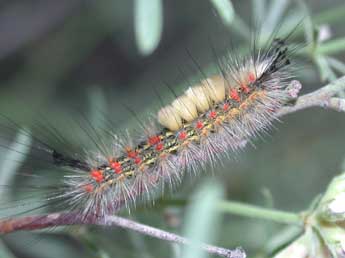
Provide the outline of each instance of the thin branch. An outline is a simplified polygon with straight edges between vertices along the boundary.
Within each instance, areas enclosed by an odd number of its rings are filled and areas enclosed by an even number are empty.
[[[280,117],[306,108],[315,107],[321,107],[336,110],[334,111],[345,112],[345,100],[337,96],[344,92],[345,92],[345,76],[344,76],[315,91],[297,98],[293,106],[288,106],[284,107],[278,112],[277,117]],[[297,81],[293,81],[291,84],[292,87],[291,92],[294,88],[294,84],[298,87]],[[292,99],[295,96],[291,95]]]
[[[116,216],[106,216],[105,221],[106,221],[105,225],[109,226],[118,226],[126,229],[130,229],[137,232],[153,237],[168,241],[173,242],[180,244],[189,245],[194,244],[190,240],[175,234],[171,233],[152,227],[145,225],[123,218]],[[239,248],[232,250],[227,249],[205,244],[201,244],[200,247],[207,252],[211,254],[215,254],[222,257],[235,258],[245,258],[246,256],[243,250]],[[101,223],[97,225],[104,225]]]
[[[101,219],[96,220],[92,219],[92,221],[75,213],[53,213],[53,214],[37,216],[29,216],[21,218],[16,218],[7,220],[0,222],[0,233],[4,234],[20,230],[37,230],[49,227],[53,227],[65,225],[80,225],[84,224],[88,225],[93,224],[103,226],[115,226],[135,231],[140,233],[146,235],[163,240],[185,245],[190,245],[194,243],[189,240],[176,234],[171,233],[149,226],[124,218],[112,215],[108,215]],[[245,258],[246,256],[245,252],[240,247],[232,250],[205,244],[201,244],[198,246],[209,253],[228,258]]]

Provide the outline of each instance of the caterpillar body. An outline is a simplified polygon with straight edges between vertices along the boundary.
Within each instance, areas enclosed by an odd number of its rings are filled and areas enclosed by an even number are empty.
[[[126,140],[110,131],[106,140],[100,137],[94,142],[99,152],[89,152],[84,159],[63,153],[54,149],[48,149],[54,164],[67,172],[58,186],[46,193],[45,202],[58,212],[72,211],[84,219],[102,219],[105,215],[114,213],[124,206],[129,206],[139,199],[148,199],[153,192],[167,184],[171,186],[178,184],[186,173],[198,174],[206,164],[211,164],[216,160],[229,155],[244,146],[246,142],[268,129],[276,117],[276,113],[290,98],[286,89],[291,77],[290,56],[294,50],[287,44],[288,37],[273,39],[268,48],[255,51],[252,57],[236,58],[230,54],[219,61],[219,74],[203,79],[196,85],[187,89],[183,95],[177,97],[172,103],[161,108],[157,114],[157,122],[151,122],[144,129],[140,141]],[[43,207],[39,204],[34,209]]]

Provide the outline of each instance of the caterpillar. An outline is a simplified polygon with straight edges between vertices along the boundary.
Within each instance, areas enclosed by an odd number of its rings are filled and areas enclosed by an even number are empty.
[[[236,152],[257,136],[269,129],[276,118],[276,112],[289,101],[290,97],[286,89],[292,77],[291,56],[295,48],[289,46],[288,37],[274,38],[265,49],[255,49],[250,57],[238,57],[231,53],[218,60],[219,74],[203,79],[198,83],[190,87],[173,101],[159,110],[156,115],[156,121],[150,121],[144,125],[141,135],[135,140],[118,135],[111,131],[106,134],[107,138],[99,136],[93,138],[92,142],[98,152],[86,151],[86,154],[74,155],[64,153],[41,142],[39,148],[47,153],[55,166],[65,173],[59,183],[46,189],[45,204],[58,212],[69,211],[86,220],[103,218],[108,214],[116,213],[123,207],[130,207],[138,200],[149,199],[157,189],[164,189],[166,184],[173,188],[180,182],[185,174],[199,174],[207,164],[212,165],[215,161]],[[32,209],[40,209],[43,204],[38,204]],[[57,138],[63,138],[53,131]]]

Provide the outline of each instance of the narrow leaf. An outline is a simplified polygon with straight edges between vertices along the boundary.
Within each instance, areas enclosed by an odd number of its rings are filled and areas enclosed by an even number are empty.
[[[201,250],[199,245],[202,243],[211,243],[215,238],[216,234],[217,224],[219,223],[220,217],[219,209],[217,209],[217,204],[222,197],[223,193],[222,185],[214,182],[205,182],[195,194],[189,207],[188,207],[185,219],[185,224],[184,235],[192,241],[192,245],[185,246],[182,251],[181,257],[186,258],[202,258],[207,257],[207,254]]]
[[[228,26],[231,24],[234,18],[235,14],[233,6],[231,1],[229,0],[211,0],[211,2],[214,6],[216,10],[222,19],[224,24]]]
[[[23,129],[19,130],[14,140],[8,147],[7,151],[1,155],[2,157],[0,161],[0,181],[2,185],[10,185],[15,174],[17,170],[24,161],[28,152],[29,152],[32,139],[31,136],[28,135],[27,130]],[[0,188],[0,197],[4,198],[3,194]]]
[[[320,76],[322,81],[331,81],[336,79],[336,75],[335,74],[332,70],[327,60],[324,56],[323,56],[320,55],[315,58],[316,63],[319,68],[320,72]]]
[[[5,258],[15,258],[15,257],[5,245],[1,240],[0,243],[0,257]]]
[[[345,74],[345,64],[337,59],[330,57],[328,57],[327,60],[328,61],[330,66],[334,68],[334,69],[342,74]]]
[[[136,41],[139,51],[143,55],[150,55],[156,48],[159,44],[162,32],[163,19],[162,0],[135,0],[134,5],[135,33]]]

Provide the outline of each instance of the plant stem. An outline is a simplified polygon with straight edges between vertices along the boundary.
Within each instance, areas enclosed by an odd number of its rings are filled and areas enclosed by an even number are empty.
[[[219,202],[218,207],[220,210],[224,212],[242,216],[247,217],[258,219],[264,219],[286,224],[296,224],[300,225],[302,222],[300,215],[295,213],[288,212],[272,209],[265,208],[254,205],[242,203],[234,201],[229,201],[227,200]],[[174,199],[169,200],[165,200],[161,205],[183,206],[187,204],[186,200]]]
[[[303,224],[302,220],[299,214],[288,212],[270,209],[242,203],[230,201],[221,201],[219,204],[219,208],[223,211],[229,213],[238,215],[248,217],[259,219],[264,219],[286,224],[292,224],[302,226]]]
[[[323,87],[313,92],[304,95],[298,98],[293,106],[288,106],[281,108],[279,112],[277,113],[277,117],[279,117],[304,109],[312,107],[321,107],[334,110],[340,112],[345,112],[345,99],[336,96],[342,94],[345,90],[345,76],[343,76]]]
[[[178,235],[165,231],[146,225],[124,218],[116,216],[106,216],[103,221],[96,223],[100,225],[121,227],[125,229],[129,229],[145,235],[146,235],[163,240],[180,244],[187,245],[194,244],[190,240]],[[221,257],[232,258],[245,258],[246,256],[245,252],[240,248],[232,249],[232,250],[206,244],[200,244],[200,248],[201,248],[208,253],[216,255]]]

